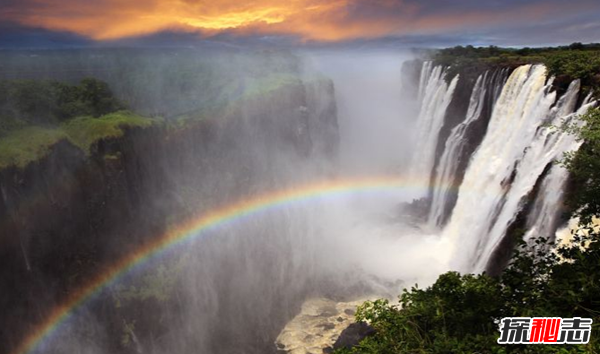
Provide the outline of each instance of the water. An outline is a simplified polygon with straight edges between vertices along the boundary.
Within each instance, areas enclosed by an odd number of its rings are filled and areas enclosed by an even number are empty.
[[[453,178],[458,168],[458,160],[465,145],[466,133],[469,126],[480,118],[488,88],[488,72],[479,76],[474,86],[465,120],[452,130],[446,142],[443,154],[438,165],[433,188],[433,195],[429,217],[429,224],[432,226],[440,226],[443,218],[446,203],[452,188]]]
[[[420,107],[415,136],[413,141],[415,154],[410,165],[410,176],[414,179],[428,182],[430,180],[433,168],[439,133],[443,125],[447,109],[451,101],[459,79],[458,75],[453,78],[448,85],[446,81],[446,70],[441,66],[435,66],[430,62],[425,62],[422,69],[420,82],[419,93]]]
[[[433,228],[439,228],[443,226],[449,212],[453,206],[452,202],[456,195],[458,185],[461,181],[458,171],[461,165],[466,164],[461,160],[470,158],[468,148],[470,130],[475,126],[477,122],[485,118],[485,114],[495,103],[503,87],[505,78],[505,70],[499,70],[492,73],[486,72],[478,77],[473,87],[464,121],[454,127],[445,143],[442,155],[437,165],[435,176],[432,187],[432,199],[428,219],[429,226]]]
[[[403,180],[408,176],[424,181],[422,188],[406,185],[378,191],[350,191],[334,198],[320,197],[305,202],[289,204],[214,229],[138,270],[99,294],[94,301],[79,309],[38,352],[84,351],[92,354],[122,351],[151,353],[172,352],[268,353],[274,351],[273,340],[305,299],[315,296],[341,298],[372,293],[393,298],[404,287],[417,283],[425,287],[450,268],[474,273],[483,270],[536,185],[542,186],[527,220],[528,238],[554,232],[567,173],[554,163],[564,152],[580,147],[574,137],[549,127],[574,118],[580,83],[575,81],[559,100],[543,65],[521,66],[514,71],[503,86],[498,73],[484,73],[475,81],[464,120],[452,130],[446,142],[438,139],[460,77],[447,78],[447,70],[425,61],[418,82],[402,81],[400,66],[409,56],[396,54],[368,55],[353,53],[346,55],[317,55],[312,58],[315,67],[334,80],[336,109],[329,103],[325,86],[304,87],[305,100],[287,96],[264,109],[278,116],[257,125],[263,114],[255,107],[242,107],[240,119],[224,122],[216,131],[218,145],[208,152],[201,149],[186,153],[190,162],[185,171],[172,171],[179,187],[174,193],[197,210],[211,211],[213,200],[234,200],[235,193],[250,196],[332,176],[344,178],[390,176]],[[293,152],[288,137],[276,136],[287,127],[274,125],[290,121],[294,132],[312,131],[311,139],[319,135],[319,122],[337,109],[340,134],[339,164],[330,162],[332,143],[321,137],[310,144],[310,158]],[[496,99],[485,135],[469,161],[447,226],[442,224],[467,139],[467,131],[484,117],[484,107]],[[427,222],[435,232],[428,232],[399,218],[399,204],[429,193],[432,181],[432,201]],[[415,90],[417,103],[398,96],[407,87]],[[119,335],[130,339],[126,350],[118,344]],[[587,98],[577,115],[594,105]],[[443,144],[444,148],[436,167],[436,150]]]
[[[554,161],[549,172],[542,182],[540,189],[531,211],[528,216],[526,228],[528,230],[524,236],[524,240],[530,243],[539,237],[543,237],[553,239],[555,232],[560,225],[560,214],[566,185],[569,173],[558,161],[562,157],[562,153],[566,151],[576,151],[582,145],[583,141],[576,139],[576,135],[568,134],[562,132],[545,129],[546,140],[545,145],[548,150],[552,150],[555,154]],[[563,109],[559,112],[557,109],[553,125],[558,126],[563,123],[559,118],[563,115],[567,115],[563,119],[565,123],[574,123],[574,119],[578,116],[587,112],[590,108],[595,106],[597,102],[591,101],[591,94],[584,99],[580,108],[572,114],[567,114],[570,112],[566,109],[571,107],[567,104],[562,104]],[[574,81],[572,87],[562,99],[563,100],[572,102],[573,98],[568,95],[576,95],[576,89],[579,85]]]
[[[563,144],[565,134],[558,133],[547,124],[556,124],[571,113],[576,103],[579,86],[578,82],[573,83],[566,94],[555,104],[557,92],[551,91],[552,80],[547,80],[545,67],[541,65],[527,66],[516,68],[506,83],[493,111],[486,136],[472,157],[459,190],[457,202],[449,222],[443,232],[442,237],[451,239],[455,249],[452,267],[461,271],[476,272],[484,270],[491,256],[505,235],[508,228],[517,216],[523,205],[524,198],[531,192],[547,165],[571,148],[571,144]]]

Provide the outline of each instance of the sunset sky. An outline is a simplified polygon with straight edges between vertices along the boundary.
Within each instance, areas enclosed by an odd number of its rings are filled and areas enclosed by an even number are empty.
[[[155,42],[215,38],[270,41],[275,40],[292,43],[333,43],[372,40],[393,40],[413,46],[451,45],[455,44],[536,45],[562,44],[576,41],[585,42],[600,42],[600,0],[323,0],[40,0],[0,0],[0,46],[25,46],[41,43],[74,45],[155,39]]]

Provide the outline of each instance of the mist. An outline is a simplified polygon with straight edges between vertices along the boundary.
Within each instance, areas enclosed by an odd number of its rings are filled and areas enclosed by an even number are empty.
[[[314,52],[306,53],[307,65],[334,81],[341,140],[340,145],[342,170],[344,174],[369,175],[375,174],[400,173],[406,168],[407,160],[411,155],[413,141],[411,132],[414,128],[418,108],[416,100],[411,100],[410,95],[403,95],[403,91],[415,90],[416,83],[402,77],[402,67],[404,62],[416,58],[410,52],[394,51],[365,52],[357,50]]]
[[[393,51],[368,54],[352,50],[342,51],[292,53],[264,52],[249,53],[198,53],[193,51],[138,53],[81,54],[72,65],[82,67],[80,75],[99,74],[137,111],[164,118],[169,126],[133,142],[131,153],[134,168],[121,167],[129,193],[116,199],[103,225],[95,233],[106,236],[100,259],[108,264],[132,251],[152,235],[160,235],[184,221],[241,200],[279,190],[291,190],[315,182],[393,177],[401,181],[408,178],[410,160],[413,156],[418,83],[403,73],[403,63],[415,58],[409,53]],[[394,298],[405,287],[430,284],[448,267],[447,241],[402,217],[404,205],[427,193],[426,187],[400,183],[397,188],[348,190],[340,194],[317,196],[301,202],[288,203],[202,232],[184,243],[142,263],[88,300],[33,351],[43,353],[79,352],[84,353],[126,352],[147,353],[275,353],[274,339],[288,321],[296,315],[305,300],[321,296],[338,301],[374,297]],[[43,79],[61,76],[60,61],[38,61],[43,70]],[[61,302],[61,294],[57,291],[48,302]],[[12,65],[24,65],[16,59]]]
[[[465,273],[500,272],[509,260],[511,231],[519,227],[551,233],[560,225],[560,204],[569,174],[550,165],[579,142],[546,124],[574,118],[596,104],[590,97],[579,100],[580,83],[574,80],[559,99],[542,64],[456,73],[408,51],[347,49],[290,51],[281,49],[216,48],[108,49],[0,52],[6,70],[0,71],[0,138],[6,136],[28,148],[0,171],[0,226],[4,248],[0,248],[0,285],[13,290],[0,297],[0,307],[6,309],[0,340],[16,353],[261,353],[277,353],[279,336],[310,301],[321,299],[336,303],[384,297],[393,301],[406,288],[428,286],[449,269]],[[6,150],[0,149],[0,162],[6,161]]]

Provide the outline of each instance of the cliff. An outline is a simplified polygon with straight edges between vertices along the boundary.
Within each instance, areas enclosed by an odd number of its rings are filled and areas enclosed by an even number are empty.
[[[96,140],[87,151],[63,136],[49,147],[46,153],[22,166],[13,165],[0,168],[0,288],[9,290],[0,293],[0,307],[9,311],[0,318],[0,340],[5,350],[15,347],[19,341],[59,300],[75,290],[82,282],[115,260],[189,216],[278,183],[286,183],[306,176],[296,171],[286,171],[286,178],[264,172],[290,163],[301,170],[312,160],[324,161],[319,167],[326,174],[328,164],[336,159],[338,139],[336,109],[333,97],[333,84],[326,80],[316,80],[304,83],[296,80],[245,96],[211,116],[135,127],[122,127],[122,135]],[[122,350],[117,343],[110,343],[113,350]],[[116,328],[117,339],[121,328]]]

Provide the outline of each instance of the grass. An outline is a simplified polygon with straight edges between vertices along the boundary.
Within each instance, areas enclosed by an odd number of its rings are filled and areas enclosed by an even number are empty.
[[[51,147],[63,139],[67,138],[65,132],[59,129],[51,129],[37,126],[23,128],[12,131],[0,139],[0,169],[15,166],[19,168],[23,168],[30,163],[38,160],[44,157],[51,151]]]
[[[244,98],[251,98],[267,94],[272,92],[284,86],[297,84],[301,83],[298,77],[293,75],[287,74],[273,74],[265,77],[258,78],[247,83],[243,95]]]
[[[146,118],[127,111],[118,111],[120,112],[111,113],[98,118],[88,117],[81,117],[70,120],[62,124],[61,128],[66,134],[71,142],[82,150],[88,155],[91,151],[91,147],[100,140],[110,138],[117,138],[123,136],[126,128],[134,128],[132,127],[146,128],[158,123],[159,119]]]
[[[12,166],[23,168],[32,162],[40,159],[50,153],[52,146],[63,139],[67,139],[74,145],[89,155],[95,143],[103,139],[118,138],[123,136],[127,128],[146,128],[154,125],[162,121],[161,119],[143,117],[128,111],[119,111],[96,118],[89,116],[73,118],[60,124],[58,127],[52,128],[37,126],[22,126],[20,121],[10,121],[2,119],[7,127],[0,126],[0,158],[0,169]],[[190,121],[197,120],[216,115],[231,105],[230,99],[234,96],[245,99],[255,98],[272,92],[284,86],[299,83],[298,78],[288,74],[276,74],[258,78],[245,83],[242,91],[236,94],[232,92],[197,111],[181,116],[174,120],[176,126],[181,127],[186,125]],[[228,91],[235,90],[232,85]]]
[[[147,128],[162,121],[158,119],[146,118],[127,111],[120,111],[111,113],[98,118],[88,117],[75,118],[53,128],[38,126],[31,126],[21,127],[5,132],[0,138],[0,169],[13,166],[21,168],[48,155],[52,147],[60,141],[66,139],[89,155],[94,144],[103,139],[123,137],[126,128]]]
[[[0,138],[3,136],[7,135],[13,131],[16,130],[26,127],[27,125],[26,123],[19,119],[13,118],[14,117],[2,116],[0,114]]]
[[[40,159],[49,154],[52,147],[62,139],[66,139],[81,150],[87,155],[91,154],[94,144],[103,139],[118,138],[123,136],[127,128],[146,128],[163,121],[160,119],[147,118],[128,111],[119,111],[96,118],[89,116],[79,117],[67,120],[55,127],[33,126],[19,120],[0,117],[0,169],[12,166],[23,168],[32,162]],[[224,114],[227,110],[243,100],[252,99],[267,95],[285,86],[300,84],[298,76],[286,73],[276,73],[268,75],[255,77],[242,82],[238,81],[223,85],[214,99],[204,104],[202,108],[179,116],[174,118],[169,126],[179,129],[184,128],[188,123]],[[116,156],[108,156],[109,160]]]
[[[298,77],[291,74],[276,73],[271,75],[258,77],[246,80],[242,82],[236,81],[223,86],[215,99],[201,108],[175,117],[171,122],[170,126],[179,129],[185,127],[188,123],[225,115],[230,109],[234,109],[245,100],[255,99],[269,94],[287,85],[296,85],[302,83]]]

